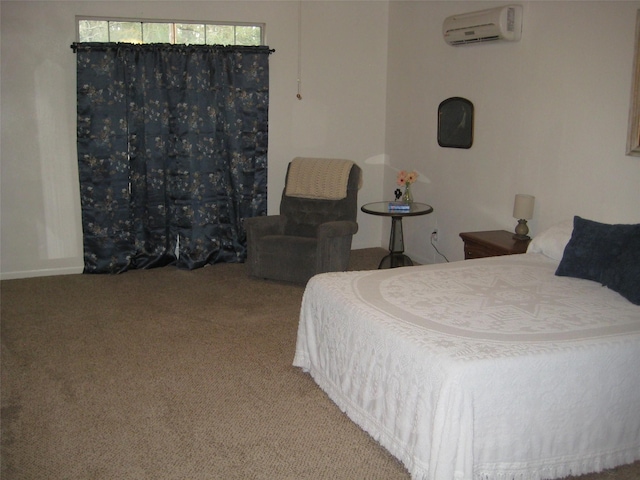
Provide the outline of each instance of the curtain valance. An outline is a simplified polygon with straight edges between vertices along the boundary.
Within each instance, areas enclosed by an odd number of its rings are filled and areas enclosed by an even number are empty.
[[[73,42],[70,47],[75,53],[79,50],[84,51],[92,50],[97,51],[113,49],[125,49],[143,51],[152,51],[157,50],[183,52],[205,51],[218,52],[258,53],[269,54],[276,52],[267,46],[218,45],[171,44],[164,43],[138,44],[114,42]]]

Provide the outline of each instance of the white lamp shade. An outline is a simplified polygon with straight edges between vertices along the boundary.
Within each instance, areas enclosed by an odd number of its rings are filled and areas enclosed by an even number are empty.
[[[531,195],[521,194],[517,194],[515,197],[513,213],[513,217],[517,219],[523,219],[528,220],[532,218],[534,209],[535,197]]]

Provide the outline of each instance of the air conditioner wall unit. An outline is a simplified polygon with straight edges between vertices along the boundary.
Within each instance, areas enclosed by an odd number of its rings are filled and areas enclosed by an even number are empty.
[[[450,16],[445,19],[443,25],[443,33],[445,41],[449,44],[454,46],[491,41],[520,41],[522,29],[522,5],[508,5],[469,13]]]

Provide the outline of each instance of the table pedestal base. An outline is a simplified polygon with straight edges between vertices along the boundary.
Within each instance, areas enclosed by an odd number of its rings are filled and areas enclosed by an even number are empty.
[[[404,254],[404,248],[402,222],[402,216],[392,216],[392,222],[390,236],[389,249],[390,253],[382,259],[379,265],[378,269],[387,268],[393,268],[407,266],[413,266],[413,262],[408,256]]]
[[[377,269],[392,268],[407,266],[412,266],[414,265],[410,257],[402,253],[391,253],[382,258]]]

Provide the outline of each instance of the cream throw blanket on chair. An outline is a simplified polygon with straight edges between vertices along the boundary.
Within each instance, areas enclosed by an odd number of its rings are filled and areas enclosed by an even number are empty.
[[[297,157],[292,160],[287,179],[286,195],[295,197],[338,200],[345,198],[347,194],[347,186],[350,172],[354,162],[349,160],[322,158],[305,158]],[[359,178],[359,187],[363,179]]]

